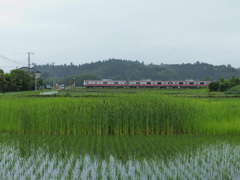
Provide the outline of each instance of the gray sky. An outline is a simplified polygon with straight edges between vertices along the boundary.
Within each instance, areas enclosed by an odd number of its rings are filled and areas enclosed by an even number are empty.
[[[229,64],[236,68],[240,67],[240,0],[0,0],[0,67],[6,72],[17,67],[27,66],[27,52],[34,52],[34,56],[31,57],[33,63],[42,64],[50,63],[61,64],[73,62],[75,65],[113,58],[143,61],[147,64],[151,63],[158,64],[170,64],[193,63],[198,61],[216,65]],[[4,59],[2,56],[10,60]],[[8,60],[17,61],[12,62]]]

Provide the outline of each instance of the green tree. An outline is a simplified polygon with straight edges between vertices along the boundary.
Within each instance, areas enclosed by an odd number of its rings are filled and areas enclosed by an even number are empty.
[[[4,74],[1,72],[0,73],[0,92],[1,92],[5,93],[8,89],[8,83],[6,79],[5,78]]]
[[[6,92],[7,92],[11,91],[12,87],[11,80],[11,74],[7,73],[9,74],[4,74],[4,77],[7,83],[7,88]]]
[[[43,72],[41,75],[42,80],[43,79],[47,79],[49,77],[49,73],[47,72]]]
[[[230,80],[229,81],[229,87],[233,87],[239,85],[240,85],[240,80],[236,77],[232,76]]]
[[[219,85],[220,87],[219,81],[214,81],[216,82],[211,82],[208,87],[210,89],[208,90],[212,92],[213,91],[218,91],[219,89]]]
[[[239,78],[233,76],[228,80],[223,79],[225,78],[220,78],[218,81],[212,82],[209,84],[209,90],[212,91],[226,91],[231,88],[235,86],[236,86],[240,85],[240,82]]]
[[[226,81],[220,81],[219,84],[219,89],[218,90],[222,92],[226,91],[229,87],[229,83],[226,79]]]
[[[42,79],[40,78],[38,79],[37,80],[37,87],[40,88],[42,86],[44,86],[44,83]]]
[[[74,76],[68,76],[64,78],[62,82],[67,86],[69,86],[73,85],[74,82],[75,84],[75,86],[83,86],[84,80],[99,80],[102,78],[97,75],[90,73],[87,74],[82,74]]]
[[[11,76],[11,85],[12,91],[25,91],[33,89],[34,85],[34,78],[26,72],[22,70],[12,70],[10,74]]]

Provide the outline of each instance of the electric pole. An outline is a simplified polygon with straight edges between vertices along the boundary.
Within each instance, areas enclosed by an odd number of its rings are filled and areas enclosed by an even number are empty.
[[[54,67],[55,62],[53,62],[52,64],[53,68],[52,66],[53,79],[53,89],[55,86],[55,80]]]
[[[31,52],[27,52],[28,56],[28,71],[30,74],[30,55],[35,53]]]
[[[37,76],[36,67],[36,63],[31,64],[34,66],[35,76],[35,91],[37,91]]]

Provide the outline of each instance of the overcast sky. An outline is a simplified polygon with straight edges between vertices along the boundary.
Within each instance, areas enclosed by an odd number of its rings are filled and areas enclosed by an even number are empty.
[[[58,65],[71,62],[76,65],[114,58],[143,61],[147,64],[151,63],[156,64],[172,64],[193,63],[198,61],[216,65],[231,65],[236,68],[240,67],[240,0],[0,0],[0,68],[6,72],[17,67],[27,66],[27,52],[35,52],[31,57],[31,63],[43,64],[52,63]]]

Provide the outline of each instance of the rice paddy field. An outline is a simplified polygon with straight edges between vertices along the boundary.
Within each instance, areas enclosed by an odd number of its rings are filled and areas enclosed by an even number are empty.
[[[240,113],[239,109],[240,103],[238,96],[229,96],[220,93],[216,94],[207,92],[207,89],[185,90],[180,89],[176,90],[170,89],[165,90],[147,89],[94,89],[74,88],[51,95],[46,96],[40,95],[42,91],[0,95],[0,179],[240,179]]]

